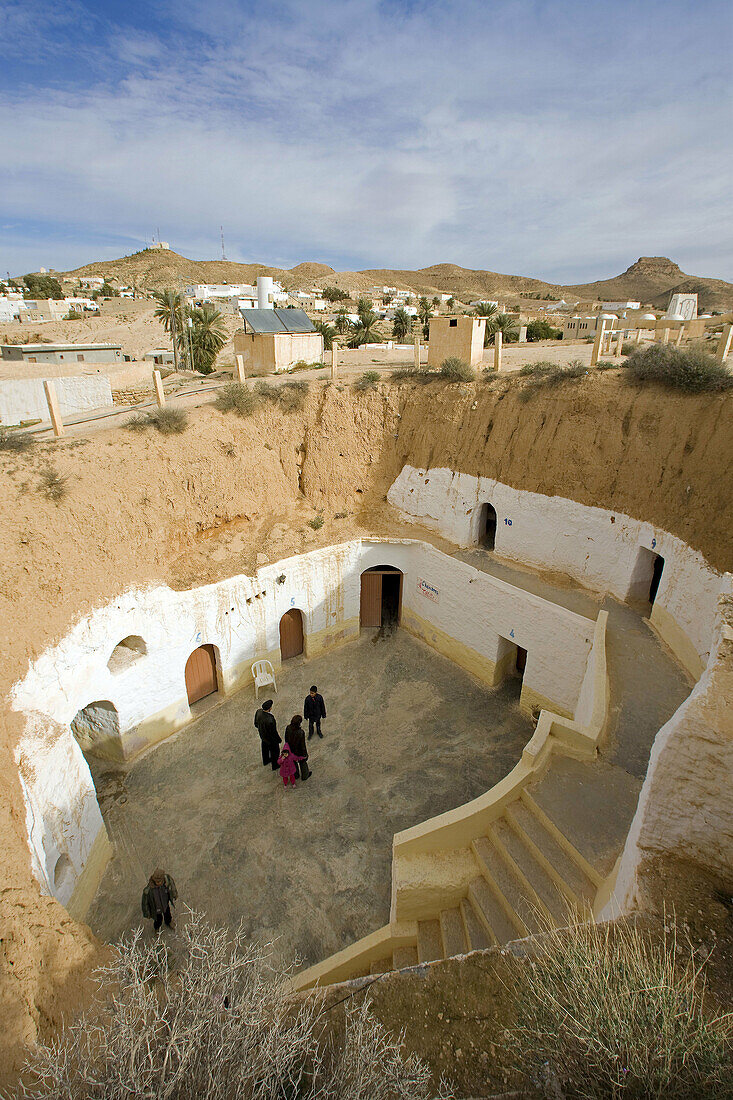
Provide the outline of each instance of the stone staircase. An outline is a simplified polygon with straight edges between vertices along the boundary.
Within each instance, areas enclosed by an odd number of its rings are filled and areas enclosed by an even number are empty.
[[[465,895],[456,906],[442,909],[432,918],[403,923],[399,944],[366,965],[355,965],[349,976],[353,978],[378,974],[498,945],[534,934],[548,927],[560,927],[567,923],[569,910],[591,906],[604,878],[570,842],[525,788],[490,826],[486,835],[472,840],[471,847],[478,872],[469,884]]]

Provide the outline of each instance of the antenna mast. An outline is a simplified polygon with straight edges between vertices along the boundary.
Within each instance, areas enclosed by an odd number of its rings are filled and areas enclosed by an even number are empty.
[[[220,226],[221,234],[221,244],[222,260],[225,261],[227,260],[225,253],[223,226]]]

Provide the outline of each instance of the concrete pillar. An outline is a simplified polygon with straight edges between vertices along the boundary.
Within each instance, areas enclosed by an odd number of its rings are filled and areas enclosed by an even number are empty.
[[[334,339],[332,343],[331,356],[331,376],[333,380],[337,377],[338,367],[338,342]]]
[[[244,383],[246,378],[244,368],[244,362],[243,355],[237,354],[235,357],[236,368],[235,369],[236,380],[241,383]]]
[[[683,337],[684,333],[684,325],[681,325],[679,330],[677,334],[677,337],[675,341],[675,346],[679,348],[682,342]]]
[[[669,326],[663,328],[662,333],[662,337],[661,342],[666,345],[669,341]]]
[[[642,335],[642,330],[643,329],[639,328],[636,331],[636,342],[637,346],[641,341]]]
[[[155,369],[153,372],[153,380],[157,405],[161,408],[165,406],[165,397],[163,387],[161,374],[159,370]]]
[[[596,335],[591,354],[590,365],[594,367],[597,363],[601,354],[605,338],[605,332],[606,320],[604,319],[600,321],[600,327],[597,328]]]
[[[717,353],[717,358],[721,363],[725,361],[730,352],[733,341],[733,325],[728,324],[724,328],[720,338]]]
[[[521,343],[527,343],[527,326],[520,326],[518,342]]]
[[[503,336],[501,332],[497,331],[494,335],[494,370],[498,372],[501,367]]]
[[[619,331],[616,348],[616,356],[619,357],[622,355],[622,350],[624,339],[624,335],[623,331]]]
[[[420,370],[420,340],[419,336],[414,338],[414,363],[415,369]]]
[[[57,438],[63,436],[65,432],[57,395],[54,383],[51,381],[44,381],[44,389],[54,434]]]

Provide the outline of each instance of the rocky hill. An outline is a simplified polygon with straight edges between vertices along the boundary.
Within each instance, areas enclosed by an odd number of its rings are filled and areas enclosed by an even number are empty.
[[[641,257],[620,275],[584,284],[555,284],[526,276],[504,274],[445,263],[416,270],[377,269],[337,272],[326,264],[305,261],[289,270],[258,264],[243,264],[220,260],[202,261],[190,260],[172,251],[147,249],[116,260],[95,262],[62,274],[71,281],[81,276],[102,275],[115,281],[149,290],[195,282],[253,282],[258,275],[270,275],[280,280],[287,289],[299,289],[317,284],[330,285],[360,293],[375,285],[390,285],[410,289],[417,294],[449,293],[464,302],[480,297],[497,297],[511,301],[527,295],[548,295],[573,301],[632,299],[665,309],[672,291],[688,290],[698,292],[700,310],[733,310],[733,284],[719,279],[687,275],[671,260],[665,257]]]

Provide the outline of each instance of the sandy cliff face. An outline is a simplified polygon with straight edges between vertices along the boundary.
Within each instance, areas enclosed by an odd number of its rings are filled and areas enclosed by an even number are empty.
[[[605,373],[534,395],[527,403],[519,402],[517,382],[383,386],[364,394],[338,385],[312,388],[303,412],[287,415],[269,406],[247,421],[203,407],[182,436],[138,435],[119,429],[39,447],[27,456],[1,454],[0,615],[6,626],[1,681],[6,703],[0,746],[1,916],[0,1014],[7,1023],[0,1044],[0,1065],[8,1075],[17,1064],[19,1042],[58,1022],[60,1013],[78,1002],[90,966],[101,950],[88,929],[71,921],[57,902],[42,897],[31,875],[25,837],[24,808],[13,754],[21,729],[21,718],[8,713],[7,694],[34,657],[64,634],[76,619],[134,584],[165,583],[184,588],[254,569],[262,554],[271,560],[360,534],[416,533],[401,527],[385,501],[387,489],[406,462],[424,468],[444,466],[543,494],[556,494],[652,521],[689,543],[721,571],[733,567],[733,538],[729,478],[733,447],[733,400],[721,395],[673,397],[654,389],[636,389]],[[64,497],[56,503],[43,494],[41,476],[51,466],[66,478]],[[307,524],[322,509],[325,526],[314,532]]]

